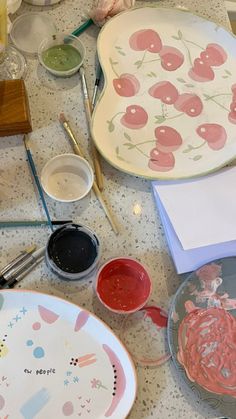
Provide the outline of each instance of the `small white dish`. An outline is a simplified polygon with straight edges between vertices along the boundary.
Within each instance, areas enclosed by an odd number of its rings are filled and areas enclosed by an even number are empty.
[[[63,154],[55,157],[48,161],[41,171],[41,183],[43,188],[47,195],[56,200],[62,202],[74,202],[82,199],[88,194],[92,187],[94,179],[93,170],[87,161],[83,158],[74,154]]]
[[[57,30],[55,25],[53,21],[50,16],[46,15],[45,13],[31,12],[22,15],[15,19],[12,25],[10,32],[10,37],[13,43],[19,50],[28,55],[33,55],[37,54],[38,48],[44,38],[54,35]]]
[[[44,68],[52,74],[56,76],[63,77],[67,77],[71,76],[77,72],[82,65],[84,61],[86,52],[85,48],[82,42],[75,36],[70,34],[60,33],[56,34],[56,33],[49,36],[43,40],[39,46],[38,51],[38,57],[39,61]]]

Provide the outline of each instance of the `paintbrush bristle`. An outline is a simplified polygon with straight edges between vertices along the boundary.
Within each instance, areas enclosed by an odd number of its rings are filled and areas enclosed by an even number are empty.
[[[64,114],[65,113],[60,113],[59,118],[60,123],[62,123],[62,124],[66,122],[67,122],[66,118]]]

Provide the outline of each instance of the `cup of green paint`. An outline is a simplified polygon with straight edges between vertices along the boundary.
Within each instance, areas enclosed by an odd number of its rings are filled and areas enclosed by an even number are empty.
[[[85,58],[85,48],[81,41],[76,37],[72,35],[61,33],[56,33],[43,40],[40,45],[38,51],[38,56],[39,60],[43,67],[47,69],[51,74],[61,77],[67,77],[71,76],[77,72],[82,64]]]

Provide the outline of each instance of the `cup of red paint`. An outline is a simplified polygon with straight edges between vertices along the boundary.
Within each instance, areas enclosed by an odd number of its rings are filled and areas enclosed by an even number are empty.
[[[146,268],[139,262],[132,258],[123,257],[111,259],[107,262],[99,269],[96,280],[96,292],[99,299],[105,307],[114,312],[124,314],[132,313],[142,308],[147,302],[150,296],[152,289],[152,283]]]

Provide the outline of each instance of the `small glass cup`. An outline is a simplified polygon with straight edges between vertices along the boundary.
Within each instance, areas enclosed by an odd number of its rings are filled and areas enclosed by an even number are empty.
[[[26,62],[22,54],[13,47],[7,45],[7,37],[8,39],[7,30],[7,0],[1,0],[0,3],[0,80],[14,79],[18,79],[22,78],[25,72],[26,68]]]

